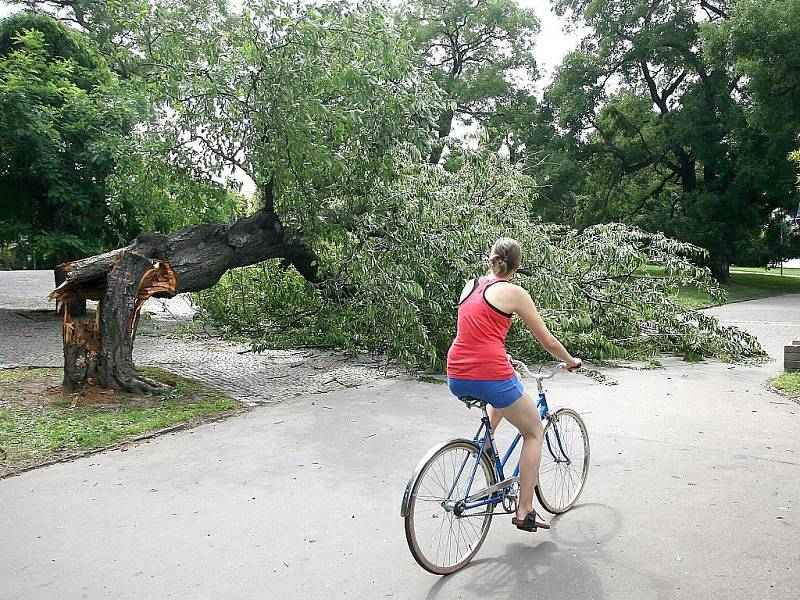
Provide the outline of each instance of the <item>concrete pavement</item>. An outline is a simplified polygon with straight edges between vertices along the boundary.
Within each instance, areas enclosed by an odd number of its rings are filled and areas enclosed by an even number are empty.
[[[366,387],[295,399],[224,421],[169,435],[136,446],[46,468],[0,482],[0,600],[127,598],[221,599],[246,597],[450,599],[460,598],[645,599],[796,599],[800,594],[800,406],[765,390],[766,379],[780,370],[777,361],[755,367],[730,366],[713,360],[694,366],[669,358],[663,370],[612,369],[603,372],[619,384],[610,386],[567,374],[549,382],[550,403],[578,408],[588,423],[593,448],[589,482],[577,508],[553,520],[551,532],[525,533],[512,528],[507,516],[497,516],[486,543],[470,567],[443,579],[420,570],[407,550],[399,506],[407,476],[427,448],[443,439],[472,435],[478,416],[450,397],[445,386],[399,379],[374,381]],[[772,350],[800,332],[800,297],[787,296],[716,308],[725,321],[742,323]],[[499,435],[502,444],[513,433],[505,425]]]

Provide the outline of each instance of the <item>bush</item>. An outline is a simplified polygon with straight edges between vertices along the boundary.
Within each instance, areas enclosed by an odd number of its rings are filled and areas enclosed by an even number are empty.
[[[27,268],[26,259],[21,253],[17,244],[0,244],[0,270],[15,270]]]
[[[429,165],[406,165],[393,182],[375,190],[356,206],[344,199],[319,218],[330,224],[314,245],[328,276],[324,284],[313,287],[291,269],[283,271],[276,261],[228,273],[217,286],[197,296],[210,321],[253,339],[255,347],[309,345],[381,352],[409,366],[440,370],[455,332],[456,302],[465,281],[487,271],[486,255],[497,236],[515,237],[523,244],[523,266],[535,272],[532,277],[515,276],[515,281],[529,290],[548,326],[574,354],[594,360],[649,356],[663,350],[738,360],[763,354],[756,340],[748,334],[719,324],[714,317],[678,305],[672,297],[682,286],[694,286],[719,299],[722,294],[707,270],[692,263],[706,254],[697,247],[619,224],[596,225],[581,231],[530,220],[528,207],[535,190],[534,182],[499,157],[468,155],[462,167],[453,174]],[[509,351],[528,359],[544,358],[544,353],[521,322],[515,320],[507,344]]]

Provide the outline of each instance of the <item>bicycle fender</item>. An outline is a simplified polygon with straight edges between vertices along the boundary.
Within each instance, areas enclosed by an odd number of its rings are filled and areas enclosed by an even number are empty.
[[[406,486],[401,506],[400,516],[404,518],[408,516],[409,507],[413,485],[415,481],[420,474],[426,463],[438,452],[443,448],[448,445],[455,442],[463,442],[474,445],[477,451],[479,447],[474,441],[464,438],[454,438],[435,446],[428,451],[419,462],[412,474]]]

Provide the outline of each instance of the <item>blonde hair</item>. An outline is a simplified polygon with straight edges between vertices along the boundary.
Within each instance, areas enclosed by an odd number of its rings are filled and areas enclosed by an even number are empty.
[[[489,259],[492,274],[498,277],[503,277],[518,269],[521,263],[522,253],[521,245],[515,240],[511,238],[500,238],[494,243]]]

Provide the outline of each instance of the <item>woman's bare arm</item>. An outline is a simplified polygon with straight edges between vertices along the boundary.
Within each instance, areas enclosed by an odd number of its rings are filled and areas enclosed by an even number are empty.
[[[581,360],[573,357],[564,347],[561,343],[549,330],[538,312],[530,295],[521,287],[515,286],[514,301],[514,310],[522,319],[531,332],[545,350],[558,359],[566,363],[568,371],[581,367]]]

